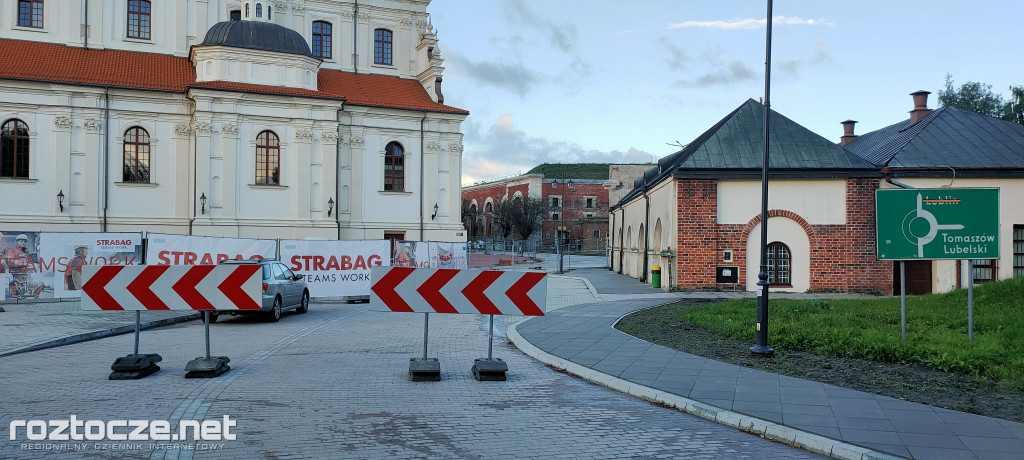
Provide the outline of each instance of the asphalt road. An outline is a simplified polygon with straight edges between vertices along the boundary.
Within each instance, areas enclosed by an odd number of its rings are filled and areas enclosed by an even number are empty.
[[[601,387],[558,372],[522,354],[503,337],[504,328],[519,318],[497,319],[494,356],[509,363],[507,382],[477,382],[469,373],[474,359],[487,356],[487,316],[431,314],[428,356],[441,360],[441,382],[411,382],[407,376],[409,359],[423,353],[423,314],[372,312],[366,304],[313,304],[308,314],[287,313],[278,324],[246,318],[223,318],[211,327],[212,356],[229,356],[232,370],[214,379],[184,379],[186,362],[205,353],[203,325],[195,321],[147,331],[142,331],[140,352],[161,354],[161,371],[142,380],[108,381],[110,363],[132,351],[134,335],[124,335],[0,358],[0,458],[84,457],[173,458],[767,458],[820,458],[812,454]],[[73,414],[80,420],[167,420],[175,430],[178,420],[234,420],[234,441],[31,441],[22,430],[10,440],[10,420],[68,420]]]

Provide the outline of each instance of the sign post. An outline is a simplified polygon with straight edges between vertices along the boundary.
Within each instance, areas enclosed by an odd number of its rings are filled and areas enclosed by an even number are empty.
[[[159,266],[100,266],[88,265],[83,267],[82,310],[119,311],[136,311],[136,337],[135,354],[120,358],[112,366],[111,379],[141,378],[160,369],[154,363],[161,360],[159,355],[138,355],[139,312],[143,310],[168,310],[203,311],[206,330],[206,356],[190,361],[186,367],[186,378],[200,378],[215,377],[229,370],[227,357],[210,357],[209,338],[209,312],[217,310],[259,310],[261,306],[261,267],[257,264],[231,265]]]
[[[999,258],[999,189],[991,188],[963,189],[940,188],[936,189],[876,189],[876,247],[879,260],[901,261],[901,329],[904,341],[906,334],[905,294],[905,277],[903,260],[966,260],[968,268],[968,338],[973,341],[973,270],[971,260]]]
[[[493,340],[493,315],[516,315],[543,316],[546,303],[547,280],[545,273],[441,269],[380,266],[371,268],[371,308],[399,312],[483,314],[491,315],[491,328],[488,341]],[[410,359],[410,380],[440,380],[440,367],[436,358],[428,359],[426,353],[427,323],[425,314],[424,329],[424,359]],[[489,341],[488,358],[476,359],[471,372],[477,380],[505,380],[506,364],[499,358],[493,358],[491,346]]]

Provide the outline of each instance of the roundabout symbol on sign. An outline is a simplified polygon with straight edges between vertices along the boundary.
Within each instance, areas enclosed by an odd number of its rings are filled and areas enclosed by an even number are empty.
[[[923,209],[923,199],[921,194],[917,194],[917,207],[906,215],[902,223],[902,231],[904,236],[909,242],[918,246],[918,257],[924,258],[924,246],[933,241],[936,235],[939,230],[960,230],[965,227],[960,224],[939,224],[932,213]]]

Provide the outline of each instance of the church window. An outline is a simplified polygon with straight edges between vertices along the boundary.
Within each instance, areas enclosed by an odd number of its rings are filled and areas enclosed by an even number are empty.
[[[0,178],[29,179],[29,134],[27,125],[19,119],[13,119],[4,123],[0,129]]]
[[[258,185],[281,185],[280,178],[280,144],[278,136],[269,130],[260,132],[257,138],[256,149],[256,174],[255,183]]]
[[[780,242],[773,242],[767,246],[767,257],[768,281],[771,286],[791,286],[791,253],[789,248],[784,244]]]
[[[321,58],[328,59],[332,58],[332,24],[325,21],[314,21],[312,25],[313,38],[312,43],[312,47],[313,55]]]
[[[123,144],[123,182],[130,183],[150,183],[151,179],[150,174],[150,138],[148,133],[145,129],[138,127],[133,127],[126,131]]]
[[[384,174],[384,191],[404,191],[404,159],[402,146],[396,142],[390,142],[385,149]]]
[[[129,38],[144,39],[150,39],[151,35],[150,31],[151,23],[151,2],[144,0],[129,0],[128,5],[128,28],[127,35]]]
[[[250,6],[251,5],[247,4],[245,6],[245,17],[248,18],[250,17]]]
[[[258,18],[262,18],[262,4],[260,3],[256,3],[255,10],[255,16]]]
[[[18,26],[26,27],[43,28],[43,22],[44,4],[43,0],[18,0]]]
[[[374,64],[392,65],[392,31],[385,29],[376,29],[374,32]]]
[[[273,6],[269,5],[267,7],[267,19],[269,22],[272,18],[272,7]]]

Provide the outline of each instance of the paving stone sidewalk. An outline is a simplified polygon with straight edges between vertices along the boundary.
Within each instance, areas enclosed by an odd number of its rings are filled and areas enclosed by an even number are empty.
[[[88,312],[80,310],[80,301],[68,301],[34,302],[2,305],[4,311],[0,313],[0,356],[37,350],[115,335],[134,332],[136,316],[134,312]],[[179,311],[147,311],[140,314],[141,328],[146,329],[200,318],[200,313]],[[126,349],[125,354],[131,353],[133,349]]]
[[[573,271],[572,276],[586,278],[603,301],[550,310],[546,316],[531,319],[509,328],[508,336],[527,354],[589,380],[794,445],[838,458],[884,458],[894,456],[919,459],[1020,459],[1024,449],[1024,424],[954,411],[732,365],[654,345],[615,330],[613,324],[630,312],[689,296],[717,297],[750,295],[744,293],[677,294],[660,291],[604,269]],[[804,295],[785,295],[789,297],[812,297]]]

